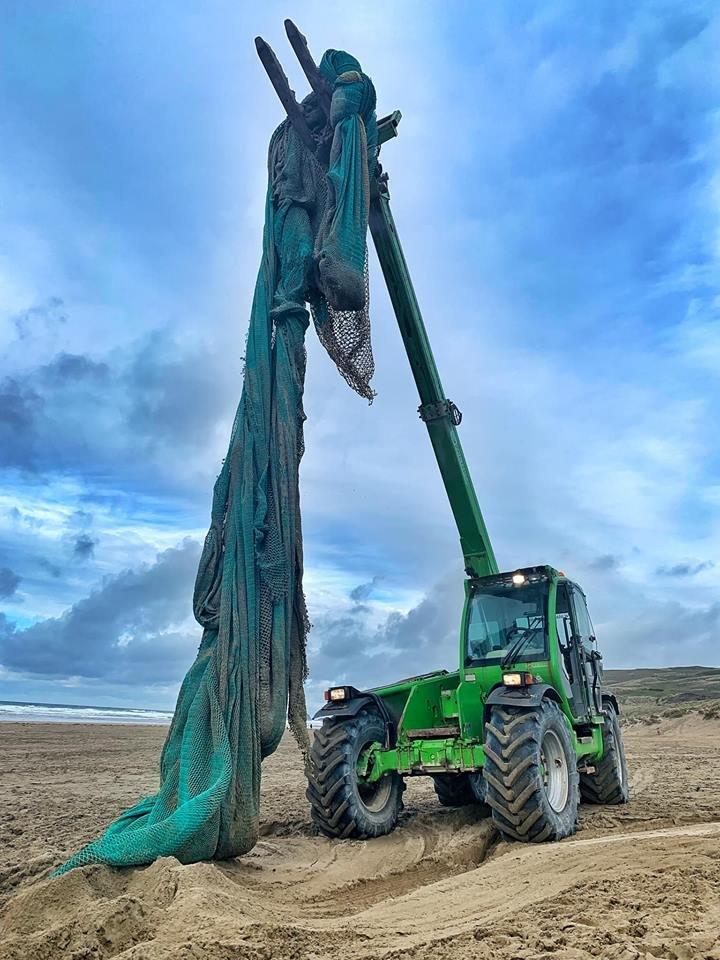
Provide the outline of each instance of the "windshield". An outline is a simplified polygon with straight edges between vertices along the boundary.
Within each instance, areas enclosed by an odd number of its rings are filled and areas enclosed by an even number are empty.
[[[487,587],[480,585],[472,586],[466,641],[466,662],[497,663],[514,648],[513,661],[520,662],[546,658],[546,608],[547,582],[538,582],[517,586],[500,584]]]

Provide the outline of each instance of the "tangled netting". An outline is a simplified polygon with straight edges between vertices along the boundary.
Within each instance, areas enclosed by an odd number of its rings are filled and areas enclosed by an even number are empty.
[[[146,864],[164,855],[186,862],[236,856],[250,850],[257,840],[261,760],[275,750],[288,723],[303,750],[308,740],[303,682],[306,676],[305,646],[308,624],[302,584],[302,544],[297,471],[303,450],[305,346],[309,302],[317,332],[347,382],[368,400],[374,396],[369,384],[373,369],[367,306],[367,227],[369,204],[369,173],[376,166],[377,144],[374,88],[353,56],[330,50],[319,67],[333,88],[327,168],[308,150],[287,120],[271,136],[262,259],[251,314],[243,389],[233,426],[228,452],[214,490],[211,520],[198,570],[193,610],[204,631],[197,658],[185,677],[160,761],[160,791],[126,811],[104,833],[57,869],[58,874],[80,865],[101,862],[118,866]],[[312,95],[303,104],[308,123],[320,132],[325,122]]]

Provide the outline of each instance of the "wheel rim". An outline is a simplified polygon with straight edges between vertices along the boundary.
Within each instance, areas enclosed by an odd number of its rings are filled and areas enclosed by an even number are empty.
[[[363,781],[358,775],[357,782],[357,790],[361,801],[368,811],[374,813],[381,812],[386,805],[390,797],[392,788],[392,776],[386,773],[380,780],[370,783]],[[364,751],[368,749],[374,741],[369,741],[361,747],[358,763],[363,755]]]
[[[569,774],[566,755],[559,737],[554,730],[546,730],[541,742],[541,768],[545,793],[549,804],[555,812],[560,812],[566,807],[569,791]]]
[[[370,784],[358,782],[358,792],[363,803],[368,810],[375,813],[382,811],[389,799],[392,786],[391,780],[389,775],[385,775],[380,780],[375,783]]]

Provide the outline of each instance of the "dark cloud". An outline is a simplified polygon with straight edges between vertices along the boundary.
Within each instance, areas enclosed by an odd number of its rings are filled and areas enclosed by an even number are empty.
[[[32,386],[29,382],[7,376],[0,384],[0,466],[11,466],[26,469],[34,469],[36,457],[37,427],[43,413],[44,399]]]
[[[691,577],[714,567],[713,561],[693,562],[683,562],[670,566],[661,566],[656,569],[655,573],[661,576],[679,578]]]
[[[370,582],[360,584],[351,590],[350,595],[350,599],[358,603],[369,599],[375,587],[380,583],[383,577],[375,575]]]
[[[86,560],[94,556],[94,550],[99,541],[86,533],[82,533],[75,539],[73,547],[73,556],[77,559],[82,560]]]
[[[88,560],[94,556],[94,552],[99,540],[89,532],[93,522],[93,515],[87,511],[80,509],[74,511],[70,517],[67,525],[70,530],[79,532],[74,532],[66,536],[66,540],[69,544],[73,558],[80,561]]]
[[[38,557],[37,560],[38,565],[52,577],[56,579],[60,578],[62,574],[62,568],[45,557]]]
[[[121,375],[123,387],[130,399],[124,423],[129,435],[140,439],[148,450],[158,449],[162,452],[178,450],[184,456],[203,449],[218,423],[227,421],[229,425],[240,395],[242,368],[239,341],[237,357],[223,355],[221,350],[195,344],[182,346],[164,331],[154,331],[134,351]]]
[[[75,474],[85,478],[110,474],[122,482],[167,489],[188,484],[188,462],[197,461],[208,474],[217,463],[202,456],[215,436],[217,422],[229,421],[239,396],[240,359],[229,362],[207,347],[179,346],[169,333],[155,331],[126,350],[98,359],[86,354],[59,353],[50,361],[0,380],[0,465],[44,475],[54,473]]]
[[[392,612],[379,624],[373,623],[369,607],[359,617],[353,609],[348,615],[316,617],[311,635],[312,652],[309,657],[311,703],[320,702],[322,687],[327,683],[346,681],[361,687],[369,687],[440,668],[457,669],[458,635],[463,603],[462,576],[458,574],[449,576],[434,586],[416,606],[406,613]]]
[[[394,613],[390,614],[385,625],[380,632],[383,644],[402,653],[428,650],[438,646],[443,647],[452,629],[456,630],[459,623],[462,607],[458,606],[452,625],[449,620],[446,605],[440,602],[439,598],[431,594],[423,599],[418,605],[406,614]]]
[[[0,599],[9,599],[14,596],[21,581],[21,577],[8,567],[2,567],[0,570]]]
[[[51,328],[66,323],[67,318],[62,299],[55,297],[50,297],[44,304],[36,305],[13,316],[12,320],[18,339],[25,340],[34,335],[41,335]]]
[[[78,509],[73,512],[68,521],[68,527],[75,529],[80,529],[84,530],[92,526],[93,520],[93,514],[83,509]]]
[[[192,592],[200,546],[189,539],[177,547],[159,554],[154,563],[107,578],[88,596],[76,603],[60,617],[48,619],[20,630],[5,619],[0,632],[0,663],[12,672],[50,678],[74,676],[91,679],[103,678],[115,683],[178,682],[190,664],[194,649],[200,638],[200,630],[185,626],[191,611]]]
[[[95,382],[99,388],[110,379],[111,374],[107,363],[95,361],[85,355],[68,354],[63,352],[59,354],[49,363],[39,367],[37,374],[39,380],[49,388],[60,388],[67,384],[74,384],[85,381]]]
[[[713,665],[718,663],[717,651],[720,647],[720,601],[696,609],[679,602],[669,602],[647,607],[634,616],[627,616],[609,629],[616,660],[608,666],[655,666],[676,665],[680,659],[683,664]],[[683,655],[678,656],[679,649]]]
[[[590,568],[599,571],[607,571],[617,569],[621,562],[618,556],[611,554],[606,554],[597,557],[589,563]]]

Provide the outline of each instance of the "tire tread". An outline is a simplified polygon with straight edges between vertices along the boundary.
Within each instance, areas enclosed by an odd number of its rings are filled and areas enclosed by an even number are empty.
[[[558,718],[563,725],[564,717],[555,702],[546,700],[536,709],[497,706],[493,707],[485,727],[485,764],[483,770],[487,785],[487,802],[492,809],[493,819],[500,832],[514,839],[526,842],[541,842],[551,839],[559,839],[574,832],[579,798],[578,777],[573,756],[568,758],[570,800],[563,814],[553,814],[545,800],[540,768],[540,743],[543,724]]]
[[[618,771],[626,767],[623,743],[616,712],[609,703],[603,710],[605,721],[603,728],[603,757],[595,763],[595,773],[580,773],[580,788],[582,800],[587,803],[602,805],[620,805],[628,802],[627,773],[625,768],[625,784]],[[612,735],[614,729],[618,737]]]
[[[397,773],[386,774],[393,778],[391,794],[383,817],[369,816],[357,793],[353,779],[356,775],[354,750],[357,740],[368,724],[379,720],[374,712],[364,709],[351,718],[325,720],[321,729],[315,731],[306,769],[307,780],[306,797],[310,803],[312,820],[323,834],[330,837],[344,839],[350,838],[367,839],[387,834],[394,829],[402,806],[403,781]]]

